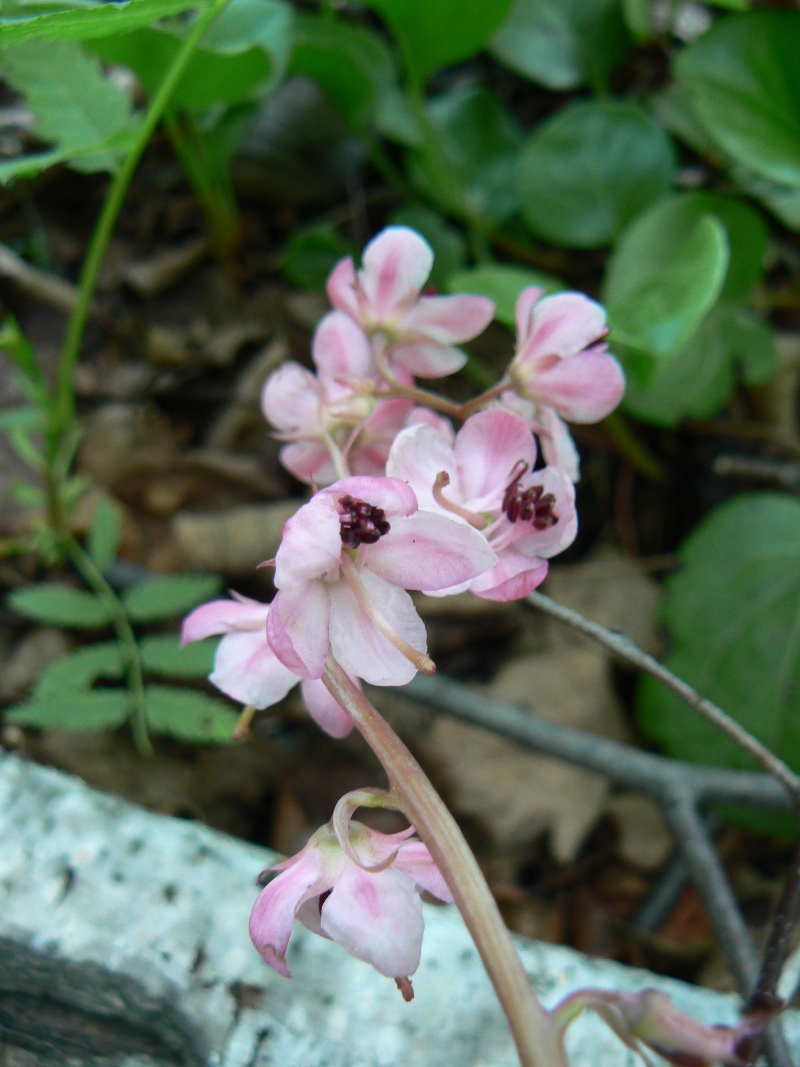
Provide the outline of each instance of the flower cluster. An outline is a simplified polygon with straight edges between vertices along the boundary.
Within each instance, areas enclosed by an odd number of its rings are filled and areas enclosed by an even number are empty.
[[[333,268],[327,287],[333,310],[322,319],[311,342],[314,371],[287,361],[265,382],[261,407],[283,443],[280,461],[314,492],[286,524],[273,566],[277,594],[269,606],[236,596],[198,607],[184,622],[184,642],[222,634],[211,682],[251,710],[277,704],[297,682],[310,715],[333,737],[343,737],[354,725],[325,686],[326,665],[335,660],[355,684],[402,685],[419,670],[433,673],[425,629],[409,590],[440,597],[466,591],[493,601],[523,598],[544,580],[550,558],[567,548],[576,536],[575,482],[579,464],[566,422],[596,422],[614,409],[625,390],[621,369],[603,342],[607,332],[603,309],[583,295],[528,289],[519,296],[517,347],[498,385],[462,406],[417,385],[415,378],[437,379],[461,369],[467,357],[458,346],[478,335],[494,317],[494,303],[479,295],[438,296],[424,290],[434,255],[424,240],[410,229],[392,226],[367,245],[360,270],[349,257]],[[294,918],[404,983],[417,966],[422,923],[417,887],[449,900],[449,892],[423,844],[402,835],[387,838],[352,823],[346,839],[329,828],[321,829],[299,855],[277,866],[278,876],[263,891],[252,914],[251,935],[266,961],[288,977],[284,956]]]

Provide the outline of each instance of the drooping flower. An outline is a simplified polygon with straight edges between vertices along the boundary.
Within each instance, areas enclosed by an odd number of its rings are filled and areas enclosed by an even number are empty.
[[[182,629],[182,645],[220,634],[224,635],[215,654],[214,668],[208,680],[232,699],[260,710],[281,701],[295,684],[300,683],[303,702],[314,721],[328,734],[337,738],[345,737],[353,728],[352,720],[334,699],[321,680],[302,680],[278,659],[269,644],[265,628],[271,606],[242,597],[231,600],[216,600],[196,608],[184,621]],[[352,681],[360,688],[358,679]]]
[[[453,588],[439,590],[439,596],[467,589],[486,599],[505,601],[523,597],[540,585],[547,573],[549,558],[565,549],[575,538],[577,527],[573,486],[567,477],[554,466],[534,471],[537,453],[536,444],[529,426],[521,416],[496,406],[469,417],[452,443],[429,427],[419,426],[404,430],[395,440],[387,465],[387,473],[408,482],[416,494],[421,508],[451,514],[480,530],[498,557],[492,569]]]
[[[517,349],[508,371],[513,387],[522,404],[516,403],[513,395],[504,395],[503,402],[526,417],[541,440],[545,460],[564,469],[574,482],[578,477],[577,453],[565,422],[594,423],[607,416],[619,403],[624,393],[625,381],[620,365],[608,351],[604,339],[608,332],[605,311],[601,306],[580,293],[560,293],[545,297],[542,289],[530,286],[521,293],[516,305]]]
[[[340,260],[328,278],[327,293],[334,307],[350,316],[369,336],[380,335],[388,347],[386,354],[393,366],[400,366],[421,377],[440,377],[454,372],[464,365],[467,356],[455,346],[478,336],[494,317],[494,304],[489,298],[465,294],[449,296],[422,295],[433,264],[433,251],[421,236],[409,228],[396,226],[384,229],[364,250],[361,269],[357,271],[351,257]]]
[[[405,482],[392,478],[352,477],[321,490],[286,523],[275,563],[275,585],[279,589],[268,616],[267,631],[271,646],[283,664],[303,678],[321,678],[329,651],[348,672],[376,685],[403,685],[420,669],[434,670],[428,657],[425,628],[406,589],[443,589],[471,580],[495,565],[497,558],[483,536],[469,526],[444,514],[419,511],[415,494]]]
[[[418,891],[424,889],[441,900],[452,903],[452,896],[423,842],[409,839],[414,828],[388,836],[352,820],[349,825],[350,854],[356,854],[359,864],[345,852],[330,824],[317,831],[301,852],[267,870],[281,872],[260,892],[250,919],[250,939],[267,963],[283,977],[291,977],[285,958],[295,918],[312,931],[340,944],[349,954],[372,965],[383,975],[406,983],[419,966],[423,931],[422,905]]]

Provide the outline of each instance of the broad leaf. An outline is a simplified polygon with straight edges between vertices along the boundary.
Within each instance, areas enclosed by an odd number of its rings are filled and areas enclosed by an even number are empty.
[[[123,603],[130,620],[139,623],[150,623],[174,618],[185,613],[202,602],[213,598],[222,586],[221,579],[213,575],[174,575],[145,581],[129,590],[123,595]]]
[[[87,56],[78,42],[60,41],[30,41],[3,48],[0,57],[3,76],[10,86],[23,95],[35,118],[34,133],[44,141],[55,143],[54,155],[49,152],[40,157],[30,157],[39,169],[65,159],[80,171],[114,170],[121,159],[121,151],[106,150],[108,140],[122,138],[123,144],[132,133],[135,125],[130,100],[112,79],[104,76],[96,59]],[[0,180],[20,175],[19,160],[11,160],[0,173]]]
[[[612,243],[633,219],[667,193],[673,181],[676,165],[675,153],[670,138],[659,124],[633,103],[599,102],[579,102],[559,110],[553,118],[541,124],[526,141],[520,161],[520,181],[524,218],[533,232],[553,244],[579,248],[594,248]]]
[[[604,286],[604,296],[612,329],[612,340],[642,353],[652,361],[665,360],[677,353],[689,340],[720,295],[728,267],[729,253],[725,226],[710,213],[699,217],[693,209],[686,209],[684,197],[675,197],[659,203],[637,219],[622,236],[608,264]]]
[[[54,693],[11,708],[4,713],[6,720],[17,725],[52,730],[66,730],[76,732],[84,732],[115,728],[125,722],[130,713],[128,692],[121,689],[104,689],[97,691]]]
[[[477,267],[456,272],[448,278],[447,288],[450,293],[469,293],[487,296],[495,302],[496,307],[495,316],[498,321],[515,330],[515,310],[517,299],[523,290],[531,286],[542,288],[549,292],[563,291],[567,287],[557,278],[548,274],[519,267],[500,265],[493,266]]]
[[[102,628],[110,623],[113,617],[113,606],[91,593],[64,585],[46,584],[13,590],[6,599],[9,606],[18,612],[37,621],[67,628],[88,629]]]
[[[679,550],[681,569],[666,582],[661,614],[670,636],[670,651],[665,664],[730,714],[798,772],[800,769],[800,502],[775,492],[740,496],[715,509],[686,540]],[[642,725],[671,755],[691,761],[723,766],[752,768],[754,764],[744,752],[649,676],[641,682],[638,703]]]
[[[755,11],[720,20],[701,38],[678,54],[674,69],[679,83],[687,89],[693,112],[715,140],[736,160],[767,179],[793,187],[800,186],[800,63],[800,15],[795,11]]]
[[[503,21],[510,7],[510,0],[445,0],[367,0],[367,5],[382,17],[401,46],[402,53],[420,81],[425,82],[436,71],[471,57],[483,49],[493,33]]]
[[[35,697],[38,702],[46,696],[57,698],[66,693],[81,689],[89,690],[99,678],[119,680],[125,671],[121,646],[116,642],[104,642],[88,646],[68,653],[48,665],[37,681],[35,688]]]
[[[177,635],[154,635],[144,637],[138,644],[145,672],[164,677],[187,679],[197,679],[206,678],[213,669],[215,652],[218,644],[217,639],[194,642],[182,647]]]
[[[514,0],[509,17],[492,39],[490,49],[495,58],[517,73],[551,89],[562,90],[573,89],[587,83],[594,86],[600,85],[629,49],[631,42],[623,21],[619,0]]]
[[[28,6],[26,16],[24,4],[15,17],[8,16],[6,5],[0,18],[0,36],[5,46],[33,39],[49,41],[77,41],[114,35],[143,26],[151,24],[161,18],[179,13],[190,8],[203,6],[208,0],[127,0],[127,2],[95,3],[64,10],[36,14],[33,5]]]
[[[121,523],[119,511],[114,502],[106,496],[98,497],[89,531],[87,548],[90,556],[99,570],[103,571],[113,563],[117,556],[121,533]]]
[[[231,705],[202,693],[161,685],[148,685],[145,690],[148,724],[152,731],[170,736],[179,740],[197,743],[227,743],[231,741],[233,730],[238,719],[238,713]]]

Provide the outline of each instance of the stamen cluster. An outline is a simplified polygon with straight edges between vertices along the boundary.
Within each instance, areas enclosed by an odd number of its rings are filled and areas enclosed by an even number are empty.
[[[510,482],[503,497],[502,510],[511,523],[515,523],[519,521],[528,522],[538,531],[543,531],[556,524],[559,520],[553,509],[557,500],[553,493],[545,493],[544,485],[535,485],[523,490],[517,477]],[[527,469],[527,464],[522,464],[522,475]]]
[[[339,517],[341,542],[347,547],[356,548],[362,544],[374,544],[391,529],[384,510],[350,495],[345,495],[339,498],[338,503],[343,510]]]

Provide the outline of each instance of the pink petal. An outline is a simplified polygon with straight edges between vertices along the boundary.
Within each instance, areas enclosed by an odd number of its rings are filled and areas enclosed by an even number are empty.
[[[347,713],[330,694],[322,680],[306,680],[301,683],[301,692],[304,704],[310,715],[321,729],[332,737],[340,739],[346,736],[352,731],[354,724]],[[352,681],[361,689],[360,682],[353,677]]]
[[[416,497],[413,491],[406,483],[395,478],[362,476],[346,478],[323,490],[305,507],[309,507],[318,499],[324,496],[335,503],[344,496],[348,495],[383,509],[391,523],[392,519],[412,515],[418,508]],[[341,538],[338,548],[341,552]]]
[[[483,535],[463,521],[440,514],[421,511],[409,518],[395,521],[390,532],[376,543],[362,547],[364,566],[388,581],[405,589],[443,589],[476,577],[493,566],[498,559]]]
[[[330,604],[328,588],[323,581],[296,584],[280,591],[272,602],[267,622],[267,636],[271,647],[280,661],[302,679],[321,678],[330,645],[329,634]]]
[[[345,670],[370,684],[379,685],[404,685],[414,677],[417,668],[376,627],[373,620],[358,601],[351,590],[343,581],[331,587],[331,613],[330,636],[332,653]],[[367,570],[362,570],[360,577],[372,604],[393,630],[416,650],[423,653],[427,651],[426,630],[407,592],[382,580]]]
[[[452,894],[440,871],[434,862],[426,845],[421,841],[415,840],[403,844],[392,867],[412,878],[418,887],[430,893],[438,899],[447,903],[454,903]]]
[[[597,347],[560,360],[550,368],[540,371],[532,384],[532,391],[539,402],[550,405],[564,418],[571,422],[582,423],[594,423],[605,417],[617,407],[625,391],[625,379],[621,368],[615,357]]]
[[[520,599],[534,590],[543,582],[548,570],[547,561],[529,557],[509,548],[500,553],[499,562],[492,570],[481,576],[469,585],[470,591],[483,599],[504,602]]]
[[[463,294],[461,295],[420,297],[402,319],[401,330],[403,335],[410,334],[447,344],[458,344],[472,339],[484,330],[494,317],[495,305],[488,297]]]
[[[605,308],[580,293],[560,293],[544,298],[538,302],[533,310],[531,329],[514,362],[528,363],[547,355],[569,356],[579,352],[598,341],[607,331]]]
[[[375,374],[375,365],[369,340],[357,322],[342,311],[334,311],[327,314],[318,324],[312,340],[312,356],[322,378],[372,378]]]
[[[356,476],[380,476],[385,473],[388,454],[399,431],[403,429],[407,417],[412,408],[411,401],[397,398],[379,401],[372,413],[362,425],[355,442],[348,454],[349,466]]]
[[[400,364],[419,377],[441,377],[454,373],[462,368],[468,360],[466,354],[458,348],[431,340],[418,339],[418,340],[402,340],[391,345],[389,349],[389,355],[392,361]]]
[[[313,374],[296,362],[288,362],[283,364],[267,378],[261,394],[261,408],[265,417],[276,429],[286,432],[302,431],[315,433],[322,429],[324,422],[321,405],[322,393],[320,384]]]
[[[537,450],[531,430],[523,418],[509,411],[496,407],[478,413],[467,419],[457,436],[454,448],[463,500],[473,502],[499,494],[501,500],[516,465],[523,460],[531,470],[535,462]]]
[[[243,631],[249,630],[262,632],[269,610],[269,605],[225,599],[221,599],[207,603],[193,610],[184,620],[182,628],[182,645],[203,639],[213,635],[227,633],[233,630]]]
[[[250,936],[255,947],[270,966],[284,977],[292,977],[285,961],[285,954],[291,934],[296,911],[304,901],[327,890],[336,878],[339,868],[344,865],[344,855],[337,864],[332,854],[323,854],[318,848],[310,848],[299,855],[298,861],[272,881],[259,895],[252,910],[249,926]]]
[[[326,485],[336,480],[338,474],[325,444],[317,440],[303,440],[285,445],[279,452],[280,463],[297,479],[308,484]]]
[[[221,641],[216,653],[213,672],[208,678],[219,690],[240,703],[261,709],[280,702],[298,681],[298,677],[278,660],[267,639],[263,622],[258,632],[228,633]]]
[[[318,493],[304,505],[284,524],[282,540],[276,556],[275,585],[280,589],[288,585],[306,582],[338,570],[342,550],[341,529],[335,495],[329,495],[330,491],[326,489]]]
[[[412,975],[419,966],[423,931],[422,904],[411,879],[391,868],[376,874],[368,874],[349,861],[321,908],[321,924],[324,931],[351,955],[370,964],[387,977],[398,978]]]
[[[517,337],[519,348],[523,347],[532,330],[532,316],[534,307],[547,290],[532,286],[523,290],[518,297],[515,310]]]
[[[433,253],[430,247],[419,234],[407,227],[387,227],[365,247],[362,259],[363,267],[358,279],[373,318],[377,323],[392,323],[417,297],[429,275],[433,264]]]
[[[356,274],[352,257],[345,257],[336,264],[329,276],[326,283],[326,291],[333,306],[349,315],[357,322],[361,323],[362,319],[361,307],[356,292]]]
[[[540,438],[543,457],[547,463],[560,469],[573,483],[580,479],[580,458],[568,427],[552,408],[543,405],[537,412],[538,424],[536,431]]]
[[[400,432],[395,439],[388,457],[386,468],[387,475],[404,480],[411,486],[421,507],[432,509],[438,508],[432,493],[434,482],[441,471],[447,472],[451,478],[451,486],[445,490],[445,496],[459,503],[464,499],[455,469],[452,443],[428,425],[418,424]]]

